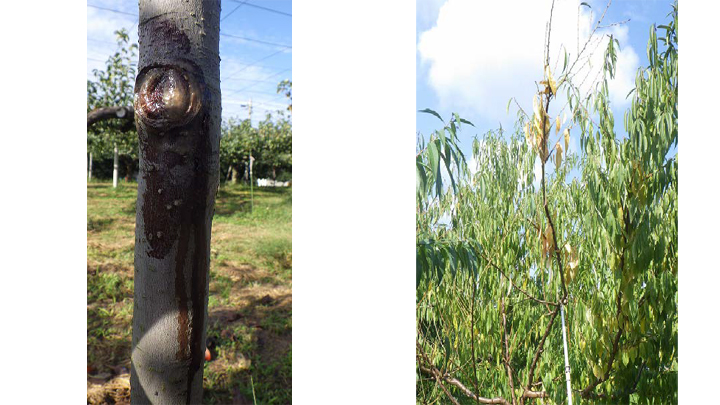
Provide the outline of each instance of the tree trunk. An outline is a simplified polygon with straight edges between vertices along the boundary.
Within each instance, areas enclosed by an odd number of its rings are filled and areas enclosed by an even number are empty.
[[[113,188],[117,188],[118,176],[118,168],[119,164],[118,159],[118,148],[116,143],[114,143],[114,148],[113,169]]]
[[[136,225],[131,390],[132,403],[201,404],[206,330],[211,224],[219,178],[220,104],[219,69],[219,0],[139,0],[139,71],[135,86],[135,120],[139,137],[139,169]]]
[[[232,182],[233,184],[237,184],[237,179],[238,175],[237,171],[233,166],[232,171]]]
[[[89,152],[89,156],[88,171],[88,180],[90,181],[92,178],[92,152]]]
[[[133,159],[128,159],[125,164],[126,170],[125,183],[129,182],[133,173]]]

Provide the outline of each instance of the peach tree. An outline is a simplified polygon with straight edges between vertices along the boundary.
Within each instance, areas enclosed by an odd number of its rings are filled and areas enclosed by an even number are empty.
[[[574,61],[553,72],[548,57],[530,115],[519,109],[514,131],[493,130],[472,142],[472,168],[461,151],[457,134],[471,123],[455,114],[426,140],[420,137],[417,148],[416,249],[417,328],[416,389],[419,402],[506,404],[567,403],[566,378],[570,381],[572,399],[586,403],[677,403],[678,264],[677,197],[678,143],[677,8],[674,4],[668,24],[651,27],[647,50],[648,66],[638,70],[630,106],[623,118],[624,133],[616,132],[607,83],[615,74],[617,39],[609,38],[601,75],[591,93],[584,96],[575,80]],[[560,93],[566,99],[561,115],[552,118],[547,112]],[[566,338],[569,373],[566,377],[563,331]],[[535,160],[541,160],[537,181]],[[575,137],[580,148],[569,148]]]

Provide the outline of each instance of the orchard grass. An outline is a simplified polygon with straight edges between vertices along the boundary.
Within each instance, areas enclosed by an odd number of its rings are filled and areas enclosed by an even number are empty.
[[[291,373],[292,241],[291,222],[292,188],[254,188],[252,213],[250,191],[246,185],[221,185],[217,195],[211,243],[208,345],[213,359],[205,363],[203,403],[211,404],[234,403],[253,403],[253,389],[257,404],[291,404]],[[92,180],[87,187],[87,288],[88,403],[129,403],[129,377],[132,330],[134,237],[137,183],[120,181],[115,190],[111,182]]]

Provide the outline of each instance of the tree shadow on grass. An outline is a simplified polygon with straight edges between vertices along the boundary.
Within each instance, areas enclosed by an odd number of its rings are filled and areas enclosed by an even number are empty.
[[[292,340],[291,317],[291,294],[282,294],[272,297],[268,295],[258,296],[241,305],[218,308],[211,311],[208,322],[208,343],[213,359],[205,365],[204,402],[209,404],[226,403],[238,404],[253,403],[253,388],[257,403],[291,404],[291,346]]]
[[[241,196],[235,193],[232,193],[226,190],[220,189],[216,197],[214,216],[220,217],[231,216],[239,212],[242,213],[250,212],[250,200],[249,196]]]
[[[122,208],[121,211],[123,214],[135,216],[136,212],[137,198],[136,198],[131,201],[124,203]]]
[[[105,230],[110,228],[113,223],[115,222],[115,218],[88,218],[87,223],[87,231],[97,232],[101,232]]]

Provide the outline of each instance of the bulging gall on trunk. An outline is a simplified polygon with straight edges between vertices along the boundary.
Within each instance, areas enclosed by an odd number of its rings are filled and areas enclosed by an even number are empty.
[[[187,124],[196,116],[201,107],[201,96],[200,87],[194,79],[180,68],[173,66],[153,66],[143,70],[138,77],[134,99],[135,110],[144,124],[159,130],[166,130]]]

